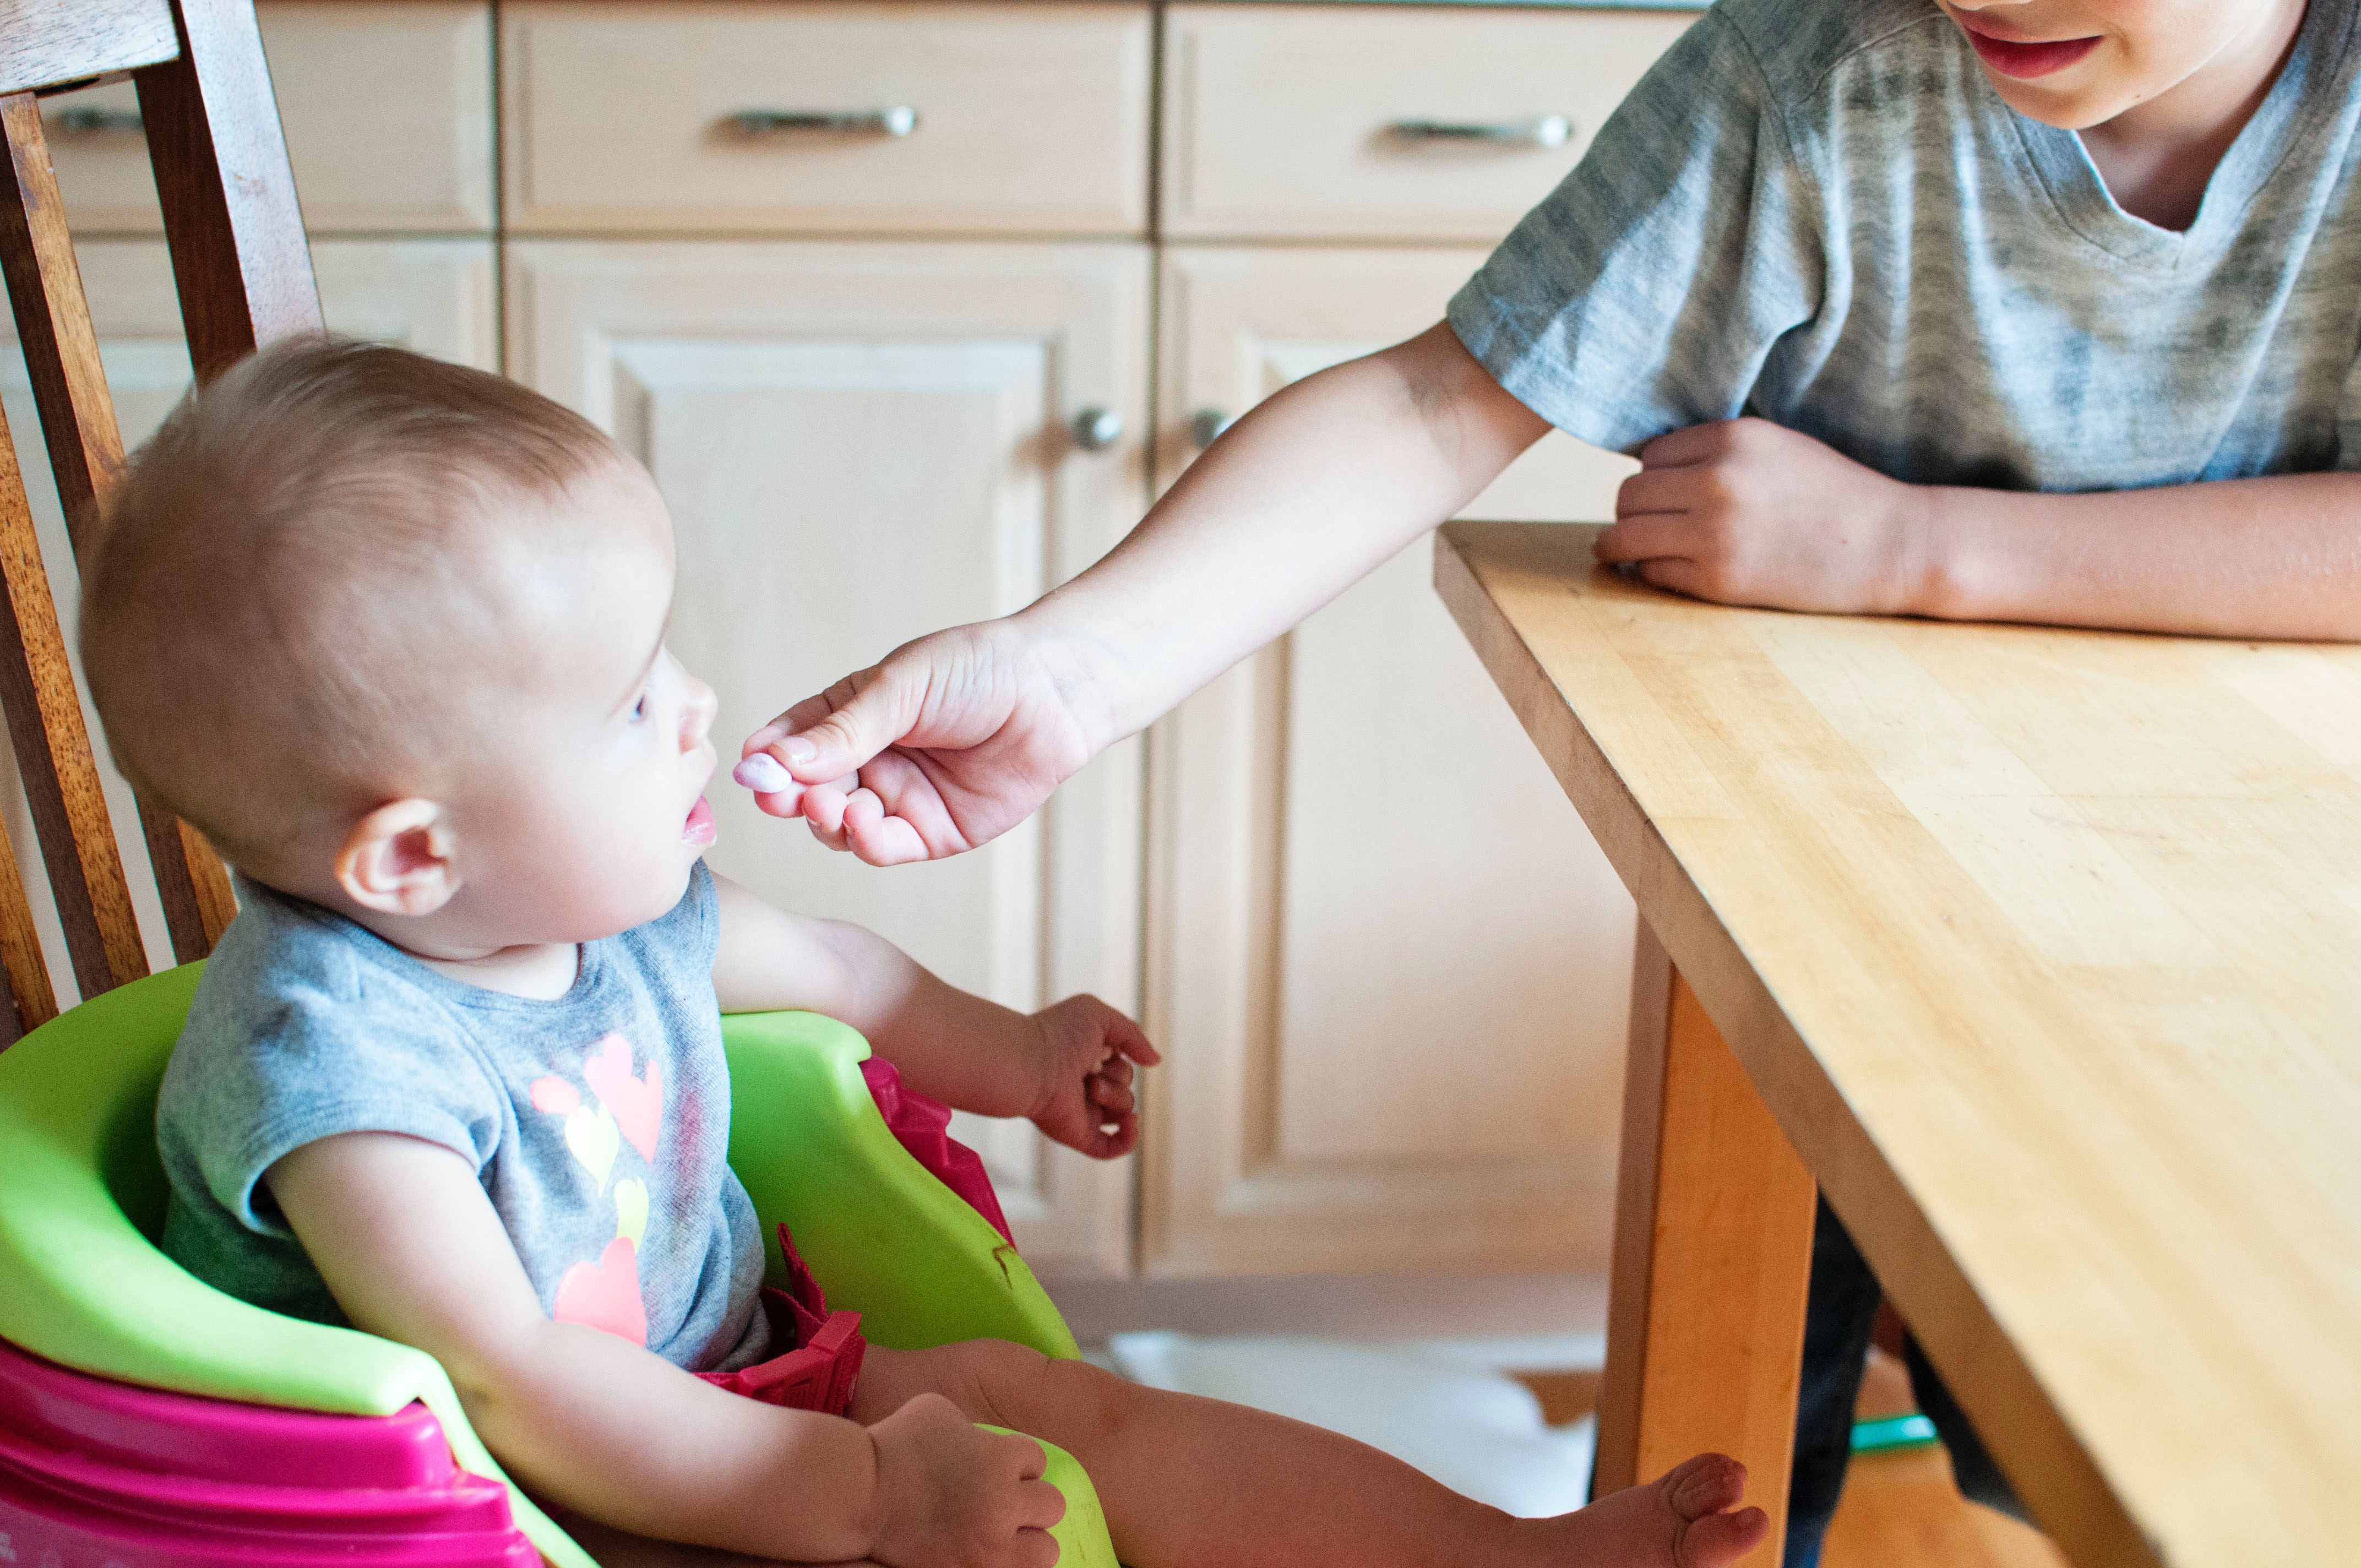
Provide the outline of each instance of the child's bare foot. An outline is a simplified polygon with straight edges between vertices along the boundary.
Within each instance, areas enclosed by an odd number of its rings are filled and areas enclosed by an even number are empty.
[[[1746,1466],[1721,1454],[1700,1454],[1686,1461],[1653,1483],[1617,1491],[1575,1514],[1532,1523],[1536,1530],[1527,1541],[1542,1548],[1535,1560],[1577,1568],[1725,1568],[1760,1543],[1768,1530],[1768,1517],[1758,1508],[1736,1508],[1743,1492]]]

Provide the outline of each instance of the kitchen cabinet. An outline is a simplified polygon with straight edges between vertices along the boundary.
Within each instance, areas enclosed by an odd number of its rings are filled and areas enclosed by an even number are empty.
[[[1156,1101],[1143,1209],[1145,1262],[1158,1274],[1605,1268],[1633,925],[1631,904],[1428,585],[1430,546],[1420,539],[1299,628],[1190,700],[1154,730],[1148,1025],[1171,1050]],[[1161,446],[1169,481],[1208,425],[1307,374],[1420,331],[1485,253],[1478,247],[1173,247],[1163,269],[1161,405],[1191,413]],[[1608,516],[1627,461],[1552,433],[1477,500],[1469,512],[1538,520]]]
[[[503,369],[594,418],[650,467],[675,517],[681,552],[675,648],[721,693],[723,748],[779,707],[927,629],[1010,610],[1096,559],[1225,421],[1300,376],[1424,328],[1496,238],[1559,177],[1688,14],[1517,6],[1158,4],[1156,0],[263,0],[262,23],[332,326]],[[1021,1008],[1088,989],[1147,1019],[1170,1065],[1150,1078],[1143,1155],[1105,1166],[1048,1146],[1026,1124],[959,1124],[986,1157],[1027,1254],[1048,1277],[1603,1268],[1632,914],[1431,594],[1422,543],[1069,784],[1038,820],[960,861],[883,872],[824,851],[720,783],[714,865],[778,901],[871,924],[951,980]],[[115,83],[44,104],[128,437],[145,433],[186,381],[131,93]],[[1629,462],[1552,435],[1468,510],[1543,521],[1604,516]],[[0,370],[0,398],[38,474],[22,369]],[[47,496],[43,535],[62,588],[73,581]]]
[[[680,556],[671,646],[719,696],[725,763],[743,733],[784,706],[925,630],[1012,611],[1102,554],[1136,519],[1144,485],[1148,255],[1141,244],[533,242],[511,245],[511,372],[609,428],[652,472],[672,511]],[[817,846],[799,825],[767,819],[723,776],[710,793],[719,831],[710,864],[787,906],[852,920],[889,937],[950,981],[1027,1012],[1077,990],[1137,1005],[1140,760],[1136,741],[1100,757],[1033,820],[974,852],[945,862],[880,871]],[[1043,1140],[1028,1124],[961,1117],[954,1130],[983,1154],[1022,1245],[1042,1270],[1118,1274],[1130,1266],[1130,1163],[1098,1163]],[[1082,413],[1111,416],[1123,432],[1093,449],[1072,433]]]

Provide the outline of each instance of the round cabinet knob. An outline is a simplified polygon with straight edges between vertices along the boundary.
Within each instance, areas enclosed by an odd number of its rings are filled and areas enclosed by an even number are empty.
[[[1118,411],[1094,406],[1086,408],[1075,416],[1071,428],[1074,441],[1082,450],[1095,452],[1109,449],[1122,438],[1126,428],[1124,418]]]
[[[1235,422],[1235,417],[1228,415],[1215,408],[1208,407],[1200,410],[1191,417],[1189,427],[1191,439],[1200,450],[1209,447],[1224,432]]]

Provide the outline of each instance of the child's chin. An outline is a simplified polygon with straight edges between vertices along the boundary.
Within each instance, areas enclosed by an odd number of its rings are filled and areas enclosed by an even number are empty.
[[[630,895],[600,900],[594,908],[587,899],[574,906],[568,934],[557,939],[584,942],[604,939],[660,918],[676,907],[686,892],[695,862],[693,857],[675,873],[662,878],[651,877]]]

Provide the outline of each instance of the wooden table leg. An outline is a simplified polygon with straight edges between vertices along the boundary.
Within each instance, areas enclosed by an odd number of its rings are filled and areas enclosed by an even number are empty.
[[[1750,1467],[1747,1499],[1772,1516],[1770,1541],[1746,1560],[1747,1568],[1777,1568],[1782,1552],[1817,1188],[1714,1025],[1642,923],[1620,1153],[1607,1367],[1601,1392],[1594,1496],[1655,1477],[1692,1453],[1711,1449],[1736,1456]]]

